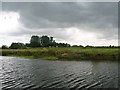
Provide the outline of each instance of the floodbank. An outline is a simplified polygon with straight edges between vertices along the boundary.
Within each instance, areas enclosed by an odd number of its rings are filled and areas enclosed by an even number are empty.
[[[14,56],[28,58],[42,59],[51,60],[79,60],[77,61],[82,60],[110,60],[114,61],[118,60],[119,53],[119,49],[117,48],[88,48],[72,47],[50,47],[46,48],[40,47],[42,48],[35,48],[19,49],[2,49],[2,56]]]

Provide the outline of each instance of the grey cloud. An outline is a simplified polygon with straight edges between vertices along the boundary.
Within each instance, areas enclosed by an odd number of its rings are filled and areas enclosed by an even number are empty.
[[[51,2],[53,3],[35,2],[19,2],[21,3],[15,2],[3,2],[2,7],[3,7],[3,11],[12,11],[19,12],[20,14],[20,22],[27,28],[32,30],[27,33],[37,32],[48,33],[52,33],[54,35],[56,34],[61,32],[61,34],[58,35],[59,38],[62,38],[64,34],[62,31],[62,29],[60,32],[56,29],[56,31],[55,28],[64,28],[72,27],[83,28],[83,29],[87,27],[87,29],[84,29],[92,32],[101,33],[103,34],[103,37],[98,37],[101,38],[115,38],[117,34],[117,30],[118,24],[117,19],[118,21],[118,6],[117,2],[101,2],[97,3],[93,2],[84,2],[86,3],[78,2],[68,2],[60,3]],[[51,31],[51,29],[54,29],[52,32]],[[20,32],[24,34],[24,29],[23,32]],[[49,28],[50,30],[49,30],[45,28]],[[89,29],[90,28],[92,29]]]
[[[107,3],[103,2],[97,3],[78,3],[79,4],[73,3],[47,3],[39,2],[41,3],[31,2],[26,2],[22,3],[3,3],[3,10],[11,10],[18,11],[21,15],[21,19],[20,17],[21,22],[28,26],[32,25],[33,28],[38,27],[36,28],[40,28],[42,27],[46,28],[47,26],[50,27],[49,23],[55,23],[57,24],[53,26],[56,27],[69,27],[69,25],[71,26],[83,24],[83,23],[86,24],[93,23],[92,27],[93,26],[100,27],[100,28],[105,27],[106,27],[110,24],[113,24],[111,25],[116,26],[117,24],[117,3]],[[104,25],[106,25],[101,27],[101,24]],[[48,21],[48,23],[45,22]],[[51,27],[53,27],[52,24]],[[100,26],[99,25],[100,22]]]

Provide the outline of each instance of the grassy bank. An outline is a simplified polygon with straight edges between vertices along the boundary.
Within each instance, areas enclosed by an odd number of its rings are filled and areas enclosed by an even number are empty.
[[[16,56],[30,58],[39,58],[43,59],[56,60],[118,60],[118,48],[87,48],[73,47],[61,48],[55,47],[57,48],[53,47],[48,47],[50,48],[37,48],[21,49],[3,49],[2,51],[2,55],[5,56]]]

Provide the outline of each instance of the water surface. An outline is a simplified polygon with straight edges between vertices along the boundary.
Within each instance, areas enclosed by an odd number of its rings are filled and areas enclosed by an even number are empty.
[[[1,55],[0,60],[0,81],[2,84],[2,90],[9,90],[7,89],[16,90],[26,90],[41,89],[45,90],[52,89],[74,90],[79,90],[91,88],[118,88],[118,79],[120,78],[118,75],[118,62],[104,61],[94,62],[96,61],[51,61],[43,60],[31,59],[27,59],[12,57],[2,57]]]

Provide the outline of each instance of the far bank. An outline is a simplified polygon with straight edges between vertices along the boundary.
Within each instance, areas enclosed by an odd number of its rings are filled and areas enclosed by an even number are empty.
[[[46,47],[42,47],[40,48],[35,48],[19,49],[2,49],[2,56],[15,56],[29,58],[37,58],[51,60],[79,60],[77,61],[82,60],[110,60],[114,61],[118,60],[119,53],[119,49],[117,48],[89,48],[73,47],[50,47],[44,48]]]

